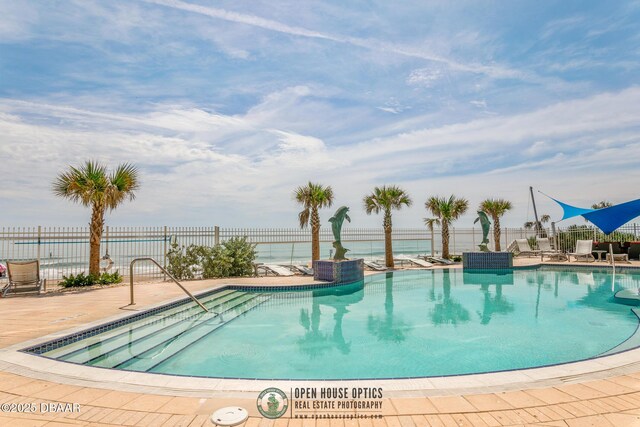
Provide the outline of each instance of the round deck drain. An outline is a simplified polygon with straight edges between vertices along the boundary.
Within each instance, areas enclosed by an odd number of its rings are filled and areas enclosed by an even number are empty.
[[[216,410],[211,417],[211,422],[219,426],[234,426],[243,423],[248,417],[248,412],[244,408],[234,407],[227,407]]]

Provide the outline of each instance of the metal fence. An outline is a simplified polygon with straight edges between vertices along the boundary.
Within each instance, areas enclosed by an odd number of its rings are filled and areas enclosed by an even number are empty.
[[[139,257],[152,257],[163,265],[167,265],[167,253],[173,245],[181,246],[197,245],[212,246],[226,241],[233,237],[247,237],[248,241],[256,244],[258,262],[288,263],[307,263],[311,258],[310,231],[292,228],[224,228],[214,227],[106,227],[101,242],[101,257],[106,258],[102,265],[107,266],[107,260],[114,261],[110,271],[118,270],[123,274],[128,274],[128,267],[132,259]],[[36,259],[40,261],[42,273],[47,280],[57,281],[68,275],[87,271],[89,260],[89,227],[48,227],[38,226],[34,227],[4,227],[0,229],[0,262],[11,260],[29,260]],[[350,249],[349,256],[371,259],[382,258],[384,253],[384,234],[382,229],[356,228],[345,228],[342,232],[342,243]],[[432,249],[431,233],[424,229],[395,229],[393,235],[394,249],[399,253],[429,253]],[[145,263],[135,265],[134,274],[137,278],[153,278],[163,276],[153,265]],[[330,229],[320,229],[321,256],[328,258],[332,249],[333,236]]]
[[[310,231],[297,228],[221,228],[217,226],[207,227],[167,227],[106,227],[101,244],[101,256],[108,257],[114,262],[112,269],[128,275],[128,266],[132,259],[138,257],[151,257],[166,266],[166,257],[171,245],[186,246],[193,244],[211,246],[224,242],[235,236],[246,236],[249,242],[257,244],[257,261],[277,263],[307,263],[311,258]],[[62,279],[63,275],[77,274],[88,269],[89,251],[89,227],[4,227],[0,229],[0,261],[39,259],[44,277],[54,281]],[[606,236],[589,224],[561,228],[546,228],[540,232],[551,238],[557,248],[566,252],[574,252],[576,240],[584,239],[597,241],[618,242],[640,241],[640,227],[636,224],[629,224]],[[438,254],[442,252],[441,230],[436,229],[432,232],[425,228],[398,228],[393,231],[393,244],[394,254]],[[343,245],[350,249],[349,256],[375,260],[384,258],[384,234],[382,228],[345,228],[342,232]],[[463,252],[477,250],[482,238],[482,228],[454,228],[450,229],[450,253],[459,255]],[[535,230],[521,228],[503,228],[501,235],[501,249],[505,251],[514,239],[529,238],[535,247]],[[320,231],[321,256],[328,259],[332,250],[333,235],[330,229],[324,228]],[[134,275],[141,278],[153,278],[162,276],[151,264],[138,264],[135,268]],[[493,229],[489,234],[489,248],[494,250]]]

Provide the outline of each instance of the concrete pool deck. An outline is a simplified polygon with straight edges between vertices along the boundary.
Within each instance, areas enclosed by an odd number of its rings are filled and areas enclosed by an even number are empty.
[[[261,417],[256,410],[257,391],[273,386],[286,390],[288,386],[280,381],[225,380],[179,377],[98,369],[54,361],[13,351],[27,346],[27,342],[75,328],[85,329],[92,322],[104,322],[106,318],[143,311],[156,304],[185,296],[171,283],[136,284],[136,306],[128,306],[129,290],[127,286],[72,292],[54,292],[39,296],[0,299],[0,397],[0,404],[23,404],[76,403],[80,405],[80,412],[37,412],[32,413],[0,412],[0,425],[152,425],[212,425],[208,418],[213,411],[223,406],[238,405],[249,409],[250,417],[244,426],[438,426],[442,425],[497,426],[507,425],[608,426],[640,425],[640,350],[634,350],[605,358],[552,367],[491,374],[419,379],[376,381],[384,390],[382,419],[326,420],[281,418],[274,421]],[[227,284],[289,285],[310,283],[310,279],[302,277],[268,277],[185,282],[192,293]],[[539,258],[520,258],[516,265],[539,264]],[[319,382],[301,381],[301,386],[314,387]],[[589,263],[597,267],[605,264]]]

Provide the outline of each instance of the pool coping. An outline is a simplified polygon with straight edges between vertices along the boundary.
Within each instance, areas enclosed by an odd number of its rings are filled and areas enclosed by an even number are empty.
[[[640,370],[640,347],[633,348],[609,355],[603,355],[584,360],[540,367],[484,373],[429,377],[388,379],[304,380],[212,378],[128,371],[86,366],[52,359],[24,352],[29,348],[118,321],[147,313],[184,301],[186,297],[178,297],[147,306],[142,312],[135,314],[122,313],[72,328],[29,340],[0,349],[0,369],[20,375],[58,383],[114,390],[178,396],[205,397],[239,397],[252,396],[268,387],[276,387],[286,390],[296,387],[322,387],[331,382],[347,387],[383,386],[388,397],[414,397],[494,392],[528,388],[544,387],[622,375]],[[201,291],[196,295],[204,295],[228,289],[257,288],[261,290],[275,290],[326,288],[337,285],[312,283],[303,285],[276,285],[220,284]],[[542,266],[569,266],[565,264],[536,264],[531,266],[512,268],[516,270],[536,268]],[[611,266],[579,265],[593,270]],[[625,267],[635,269],[639,267]]]

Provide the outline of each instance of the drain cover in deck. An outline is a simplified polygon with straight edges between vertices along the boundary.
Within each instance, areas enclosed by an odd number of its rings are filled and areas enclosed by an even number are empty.
[[[248,413],[245,409],[237,407],[226,407],[215,411],[211,417],[211,422],[216,425],[221,426],[234,426],[243,423],[248,417]]]

